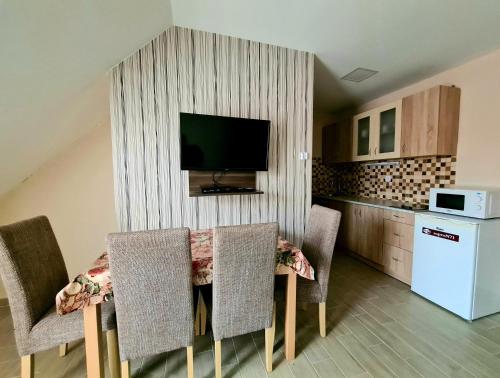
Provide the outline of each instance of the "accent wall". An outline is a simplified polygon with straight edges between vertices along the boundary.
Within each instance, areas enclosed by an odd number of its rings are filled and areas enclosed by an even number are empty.
[[[186,226],[192,229],[204,229],[221,225],[279,222],[281,235],[296,243],[301,242],[307,216],[311,202],[311,159],[299,161],[299,152],[312,152],[313,55],[309,53],[221,35],[173,26],[150,43],[114,68],[111,74],[111,113],[116,205],[119,226],[122,231],[180,227]],[[268,172],[257,172],[257,187],[265,194],[205,197],[188,197],[188,172],[180,170],[179,141],[179,112],[186,112],[271,120],[271,128]]]

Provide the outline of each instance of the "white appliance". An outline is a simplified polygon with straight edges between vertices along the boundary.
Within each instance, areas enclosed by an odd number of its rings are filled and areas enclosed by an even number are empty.
[[[459,187],[451,188],[430,188],[429,210],[432,211],[477,218],[484,219],[500,217],[500,189],[475,188]]]
[[[495,313],[500,311],[500,219],[483,220],[429,212],[416,214],[415,218],[414,245],[411,290],[420,295],[467,320],[471,320]]]

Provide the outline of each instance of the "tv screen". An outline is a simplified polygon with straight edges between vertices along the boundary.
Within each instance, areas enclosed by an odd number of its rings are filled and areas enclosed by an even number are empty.
[[[185,113],[180,113],[180,130],[181,170],[201,170],[220,171],[224,170],[245,171],[266,171],[268,167],[268,153],[270,121]]]

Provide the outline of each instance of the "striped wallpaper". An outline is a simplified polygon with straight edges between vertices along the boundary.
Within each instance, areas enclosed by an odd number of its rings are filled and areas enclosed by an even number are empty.
[[[178,27],[172,27],[114,68],[111,74],[111,115],[116,206],[121,231],[165,228],[185,226],[195,229],[203,229],[219,225],[245,224],[278,221],[281,235],[296,243],[301,243],[306,218],[311,202],[311,160],[298,160],[299,152],[312,150],[313,54],[230,37]],[[199,197],[188,197],[188,173],[180,170],[179,141],[179,112],[185,112],[266,119],[271,120],[269,172],[257,172],[257,188],[266,193],[262,195],[250,195]]]

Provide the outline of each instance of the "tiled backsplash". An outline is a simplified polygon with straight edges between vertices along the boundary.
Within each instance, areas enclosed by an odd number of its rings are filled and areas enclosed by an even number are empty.
[[[455,184],[456,168],[456,157],[452,157],[431,157],[398,159],[399,165],[379,166],[369,166],[366,162],[339,164],[333,167],[329,167],[322,164],[321,158],[313,158],[312,176],[313,193],[321,194],[339,191],[344,194],[409,202],[413,204],[418,203],[428,203],[430,187],[447,187]],[[386,176],[392,176],[390,183],[385,181]]]

